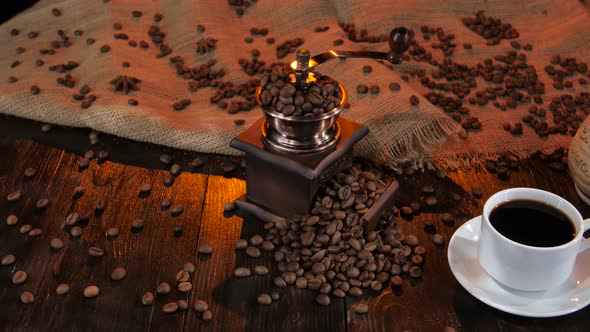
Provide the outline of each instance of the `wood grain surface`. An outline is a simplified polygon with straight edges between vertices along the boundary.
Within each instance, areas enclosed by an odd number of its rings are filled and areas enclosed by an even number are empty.
[[[366,292],[362,298],[333,299],[330,306],[322,307],[314,303],[315,292],[293,288],[276,289],[271,282],[277,270],[270,253],[253,260],[235,249],[235,240],[265,233],[262,222],[225,215],[222,206],[245,193],[245,185],[239,159],[193,153],[125,140],[104,135],[96,146],[90,145],[85,129],[55,128],[50,133],[41,133],[39,123],[1,116],[0,124],[0,257],[11,252],[18,258],[13,266],[0,266],[0,330],[14,331],[23,330],[132,331],[154,330],[253,331],[443,331],[446,326],[462,331],[585,331],[590,325],[589,308],[567,316],[545,319],[530,319],[503,313],[480,302],[461,287],[451,274],[446,257],[446,247],[436,247],[431,240],[434,229],[424,228],[424,219],[434,219],[436,230],[448,240],[458,226],[480,213],[486,198],[501,189],[523,186],[545,189],[567,198],[588,218],[590,211],[577,197],[570,176],[553,172],[537,159],[524,161],[522,169],[505,180],[476,168],[451,172],[442,180],[430,171],[398,176],[400,187],[396,205],[400,206],[412,202],[423,202],[422,186],[430,183],[436,190],[438,205],[426,208],[411,220],[398,219],[405,233],[417,235],[427,251],[423,278],[405,281],[400,291],[387,288],[380,292]],[[148,290],[154,292],[158,283],[167,282],[175,286],[175,276],[185,262],[192,262],[197,268],[191,279],[194,289],[187,295],[174,290],[168,295],[158,296],[151,307],[141,305],[141,295]],[[206,300],[213,315],[212,321],[206,321],[193,309],[166,315],[161,309],[162,305],[179,299]],[[90,220],[82,225],[82,237],[73,238],[64,224],[65,215],[72,212],[90,213]],[[164,186],[164,178],[170,176],[169,167],[159,162],[161,153],[170,154],[184,169],[170,187]],[[77,163],[87,149],[109,151],[110,159],[102,164],[93,159],[88,169],[80,170]],[[267,277],[232,278],[234,267],[253,267],[264,264],[272,271]],[[276,290],[282,298],[268,306],[256,305],[256,295]],[[184,207],[183,213],[176,217],[159,205],[164,198]],[[40,237],[29,237],[17,231],[24,223],[43,230]],[[23,285],[11,285],[11,275],[18,270],[26,271],[29,277]],[[89,285],[98,285],[101,294],[95,299],[83,299],[83,289]],[[127,277],[119,282],[110,280],[111,271],[118,266],[127,268]],[[23,305],[19,299],[22,291],[31,291],[36,297],[35,304]],[[57,296],[54,288],[63,281],[72,287],[67,295]],[[66,246],[58,251],[50,249],[49,242],[54,236],[62,239]],[[356,315],[353,308],[361,302],[369,303],[369,314]],[[105,255],[99,258],[88,256],[90,245],[105,249]],[[447,211],[457,216],[453,226],[443,223],[440,216]],[[8,202],[5,195],[20,189],[24,196],[17,202]],[[146,221],[142,231],[132,231],[131,222],[138,217]],[[197,255],[198,245],[211,245],[212,256]],[[107,202],[103,214],[94,214],[94,206],[101,198]],[[139,195],[141,183],[151,183],[154,187],[148,195]],[[20,222],[15,226],[8,226],[5,221],[9,214],[17,215]],[[34,206],[41,197],[51,201],[46,209],[40,210]],[[193,158],[202,158],[204,165],[193,170],[188,164]],[[115,238],[107,237],[106,230],[118,226],[121,234]],[[82,185],[86,190],[80,198],[73,198],[74,187]],[[23,170],[31,166],[38,172],[31,178],[25,177]],[[472,194],[472,189],[480,189],[484,196],[478,200]],[[177,225],[183,226],[181,234],[173,232]],[[452,193],[460,194],[460,201],[452,200]],[[229,173],[227,165],[236,165]]]

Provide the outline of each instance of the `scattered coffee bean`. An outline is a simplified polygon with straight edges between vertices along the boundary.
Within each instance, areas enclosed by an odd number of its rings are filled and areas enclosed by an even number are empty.
[[[199,254],[207,255],[211,255],[213,250],[211,246],[209,245],[200,245],[197,250]]]
[[[251,275],[251,271],[249,268],[243,267],[239,267],[234,270],[234,276],[240,278],[246,277],[250,277]]]
[[[172,157],[166,154],[164,154],[160,156],[160,162],[162,162],[164,164],[168,164],[172,162]]]
[[[409,272],[410,276],[414,278],[420,278],[422,275],[422,269],[418,266],[415,265],[415,266],[410,267]]]
[[[162,307],[162,311],[165,313],[173,313],[177,311],[178,309],[178,304],[175,302],[171,302],[164,304]]]
[[[144,193],[150,192],[152,188],[152,185],[148,183],[145,183],[140,186],[140,191]]]
[[[187,301],[182,299],[177,301],[178,306],[178,310],[184,311],[188,309],[189,307],[189,305]]]
[[[482,198],[483,195],[481,189],[477,189],[477,188],[472,190],[472,195],[477,198]]]
[[[150,305],[153,303],[154,299],[154,294],[151,292],[147,292],[142,295],[141,301],[144,306]]]
[[[182,282],[180,282],[177,286],[177,290],[184,293],[188,292],[192,289],[192,285],[190,282],[184,281]]]
[[[316,303],[321,304],[319,305],[325,306],[329,305],[331,301],[329,296],[325,294],[319,294],[315,299]]]
[[[137,99],[129,99],[128,102],[129,105],[132,106],[137,106],[139,103]]]
[[[203,311],[202,318],[205,321],[210,321],[212,318],[212,312],[208,310],[204,312]]]
[[[52,238],[50,242],[50,247],[55,250],[59,250],[63,248],[64,244],[62,240],[58,238]]]
[[[9,215],[6,220],[6,224],[10,226],[15,225],[18,223],[18,217],[15,215]]]
[[[200,300],[195,300],[193,304],[193,308],[196,312],[203,313],[207,311],[209,307],[206,301],[202,300],[198,299]]]
[[[102,257],[104,254],[104,250],[100,248],[96,247],[89,247],[88,252],[89,255],[95,257]]]
[[[433,235],[432,240],[435,245],[443,245],[445,241],[444,237],[440,234],[437,233]]]
[[[243,239],[239,239],[236,243],[236,249],[240,250],[245,249],[248,247],[248,243],[247,240]]]
[[[35,297],[32,292],[27,291],[23,291],[25,292],[21,293],[20,299],[23,304],[30,304],[35,302]]]
[[[132,228],[138,230],[143,228],[144,226],[144,220],[142,219],[136,219],[132,221]]]
[[[49,200],[45,198],[44,198],[37,200],[36,205],[37,209],[42,209],[46,208],[49,203]]]
[[[265,266],[257,265],[259,266],[255,266],[254,271],[256,275],[258,275],[263,276],[268,274],[269,272],[268,268]]]
[[[111,49],[111,47],[110,46],[105,44],[106,45],[101,46],[100,48],[100,52],[102,53],[106,53],[110,51]]]
[[[68,293],[70,289],[70,287],[69,285],[65,283],[62,283],[57,286],[55,291],[57,295],[64,295]]]
[[[100,292],[100,291],[98,287],[94,285],[90,285],[92,286],[88,286],[84,289],[83,294],[85,298],[94,298],[98,296]]]
[[[12,265],[16,261],[16,257],[12,254],[6,254],[8,255],[4,255],[1,260],[0,263],[3,266]]]
[[[29,231],[28,236],[32,237],[36,237],[41,235],[42,234],[42,230],[38,228],[34,228]]]
[[[118,228],[114,227],[112,227],[107,230],[107,236],[113,238],[118,236],[120,232]]]
[[[26,234],[30,232],[32,228],[33,227],[29,224],[24,224],[19,228],[19,232],[22,234]]]
[[[13,274],[12,279],[12,283],[15,285],[20,285],[24,283],[27,279],[27,273],[23,271],[17,271]]]
[[[195,272],[195,268],[194,264],[190,262],[185,262],[183,266],[183,270],[191,274]]]
[[[181,170],[181,166],[178,164],[173,164],[170,169],[170,174],[174,176],[176,176],[180,174]]]
[[[81,236],[82,232],[82,229],[78,226],[74,226],[70,231],[71,236],[76,237],[77,237]]]
[[[272,299],[270,295],[265,293],[261,293],[263,294],[258,295],[257,299],[257,303],[260,305],[269,305],[272,303]]]
[[[126,269],[122,267],[118,267],[114,269],[111,274],[111,279],[117,281],[124,279],[126,277],[127,273]]]
[[[413,94],[410,98],[410,101],[411,105],[415,106],[419,104],[419,98],[414,95]]]
[[[21,191],[16,191],[7,195],[7,200],[10,202],[14,202],[20,200],[20,199],[22,195]]]
[[[442,221],[447,224],[451,224],[455,221],[455,217],[452,214],[448,213],[444,213],[441,218]]]
[[[169,294],[171,290],[171,285],[165,282],[163,282],[159,284],[158,285],[156,289],[156,294],[163,295]]]

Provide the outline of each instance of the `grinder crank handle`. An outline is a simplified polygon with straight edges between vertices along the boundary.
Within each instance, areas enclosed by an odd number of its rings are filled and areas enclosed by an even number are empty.
[[[388,41],[390,49],[388,52],[364,51],[336,51],[332,50],[310,57],[309,51],[302,49],[298,50],[296,55],[297,63],[295,70],[296,73],[301,73],[308,72],[315,67],[328,61],[338,58],[368,58],[386,60],[393,64],[400,64],[403,60],[403,54],[410,46],[414,36],[413,31],[404,27],[396,27],[390,33]]]

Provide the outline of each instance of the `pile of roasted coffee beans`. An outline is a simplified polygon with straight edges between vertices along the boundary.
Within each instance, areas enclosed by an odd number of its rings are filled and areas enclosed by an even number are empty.
[[[290,220],[279,220],[265,224],[266,235],[253,235],[250,239],[239,239],[235,247],[251,258],[257,258],[264,252],[272,253],[280,274],[273,279],[274,287],[281,288],[292,286],[319,292],[315,301],[321,305],[329,305],[332,297],[341,298],[346,296],[359,297],[368,290],[380,291],[389,287],[399,288],[403,283],[402,275],[411,278],[421,278],[426,249],[420,244],[417,236],[405,233],[398,225],[396,216],[390,210],[385,213],[374,230],[367,231],[362,223],[362,217],[382,195],[392,180],[391,176],[386,176],[382,171],[357,164],[356,166],[340,172],[321,187],[315,199],[314,206],[308,215],[295,217]],[[234,272],[235,277],[249,277],[253,274],[248,268],[238,267]],[[272,296],[264,293],[258,296],[257,302],[262,305],[271,304]],[[254,275],[266,275],[270,269],[258,265],[254,270]],[[437,243],[445,243],[441,235],[436,238]]]
[[[339,87],[337,82],[327,76],[316,73],[316,79],[307,86],[305,90],[290,82],[290,67],[284,66],[278,68],[269,74],[263,76],[259,83],[262,88],[260,95],[260,101],[265,110],[272,112],[277,112],[287,116],[299,117],[303,116],[308,117],[318,116],[331,111],[341,103],[342,99],[342,92]]]
[[[475,17],[467,17],[462,19],[463,24],[471,30],[486,39],[488,45],[494,45],[499,44],[502,39],[513,39],[519,37],[519,33],[510,23],[503,23],[501,19],[486,16],[483,11],[478,11],[475,15]]]

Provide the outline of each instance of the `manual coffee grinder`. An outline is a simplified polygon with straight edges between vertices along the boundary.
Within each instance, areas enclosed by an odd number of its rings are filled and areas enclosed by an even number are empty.
[[[330,111],[314,117],[288,116],[264,107],[260,100],[261,86],[256,90],[256,98],[265,115],[244,132],[230,142],[230,146],[244,152],[246,157],[246,183],[247,193],[236,201],[236,214],[244,218],[250,215],[267,222],[284,218],[307,214],[319,187],[339,171],[352,165],[352,153],[355,144],[368,134],[368,129],[364,125],[339,117],[340,113],[347,102],[347,94],[345,88],[338,83],[342,97],[340,103]],[[409,47],[413,38],[413,32],[403,27],[392,29],[388,40],[390,49],[388,52],[359,51],[329,51],[311,57],[309,51],[301,49],[296,52],[296,60],[291,65],[293,72],[289,78],[291,82],[298,89],[304,90],[316,77],[313,69],[325,62],[338,58],[368,58],[385,60],[393,64],[400,64],[403,60],[403,54]],[[386,190],[381,197],[362,218],[366,228],[372,229],[386,208],[391,208],[394,194],[399,185],[395,180]]]

